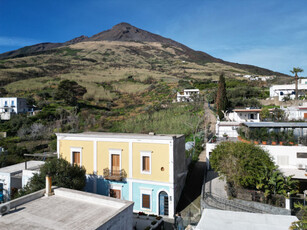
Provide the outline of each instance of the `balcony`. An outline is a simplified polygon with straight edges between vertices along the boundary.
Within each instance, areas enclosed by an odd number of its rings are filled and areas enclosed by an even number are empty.
[[[110,170],[109,168],[105,168],[103,171],[103,175],[105,179],[110,180],[119,181],[123,181],[127,176],[127,175],[124,169],[118,170]]]

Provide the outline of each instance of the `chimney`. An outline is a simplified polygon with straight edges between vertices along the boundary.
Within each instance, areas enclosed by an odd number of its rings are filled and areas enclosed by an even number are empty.
[[[52,180],[51,176],[47,175],[46,176],[46,185],[45,196],[49,197],[50,196],[52,195],[52,190],[51,188],[52,184]]]
[[[27,161],[25,161],[25,170],[27,170]]]

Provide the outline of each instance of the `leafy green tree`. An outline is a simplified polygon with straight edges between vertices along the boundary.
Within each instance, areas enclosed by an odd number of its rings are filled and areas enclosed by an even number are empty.
[[[296,180],[292,180],[293,176],[291,176],[285,177],[276,167],[275,169],[271,171],[267,170],[263,176],[259,178],[259,182],[256,186],[256,188],[263,191],[265,196],[267,197],[273,195],[282,195],[286,197],[298,193],[298,181]]]
[[[26,186],[18,192],[17,197],[19,197],[39,190],[45,188],[45,181],[46,175],[51,176],[52,180],[52,185],[67,188],[78,190],[83,190],[85,186],[86,182],[86,171],[84,167],[80,167],[77,165],[73,165],[64,159],[60,158],[61,159],[53,158],[54,159],[47,160],[45,164],[41,167],[39,173],[34,175]]]
[[[295,67],[291,70],[289,71],[293,74],[295,74],[295,99],[298,100],[298,73],[303,72],[304,70],[298,67]]]
[[[252,189],[257,189],[263,191],[265,196],[269,197],[273,195],[282,195],[285,197],[298,193],[298,181],[292,179],[292,176],[285,177],[278,169],[269,155],[270,154],[261,148],[261,147],[241,142],[221,142],[213,151],[210,158],[210,164],[221,176],[226,178],[227,182],[236,187],[240,187]]]
[[[226,88],[226,84],[224,75],[222,74],[219,79],[218,89],[215,104],[216,102],[216,110],[220,120],[222,120],[224,117],[224,113],[222,112],[226,112],[227,109],[229,104],[228,102]]]
[[[279,108],[275,108],[272,112],[271,114],[273,122],[274,121],[280,122],[282,121],[286,121],[287,119],[287,115],[284,110],[283,110]]]
[[[76,105],[77,103],[78,98],[83,96],[87,91],[85,87],[79,85],[77,82],[68,80],[64,80],[62,81],[61,81],[58,87],[58,89],[55,95],[55,98],[58,99],[63,99],[67,104],[72,105]]]
[[[270,113],[268,108],[267,107],[263,107],[260,112],[260,117],[262,121],[266,121],[269,117],[270,119]]]
[[[263,149],[258,146],[241,142],[221,142],[213,151],[210,158],[210,163],[214,170],[219,173],[222,177],[225,177],[228,182],[236,186],[250,188],[255,188],[258,183],[259,178],[264,177],[267,170],[272,171],[275,166],[268,152],[264,151]]]
[[[300,214],[299,221],[293,222],[291,226],[290,227],[291,230],[306,230],[307,228],[307,206],[303,206],[303,204],[294,204],[295,209],[296,208],[300,208],[300,212],[299,212]]]

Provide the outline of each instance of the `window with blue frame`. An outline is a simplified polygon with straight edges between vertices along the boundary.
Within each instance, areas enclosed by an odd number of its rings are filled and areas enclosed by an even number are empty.
[[[8,102],[7,104],[7,101],[5,101],[5,105],[3,106],[7,106]]]

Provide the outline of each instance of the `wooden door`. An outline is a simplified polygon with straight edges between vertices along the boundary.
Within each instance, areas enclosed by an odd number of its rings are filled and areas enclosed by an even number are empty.
[[[112,164],[111,168],[112,174],[117,173],[119,173],[120,167],[120,155],[116,154],[112,154],[112,160],[111,158]]]
[[[110,197],[112,197],[116,198],[121,199],[121,191],[119,190],[114,189],[110,189]]]
[[[73,163],[78,165],[79,167],[80,165],[80,152],[73,152]]]
[[[307,119],[307,113],[304,113],[304,119]]]

